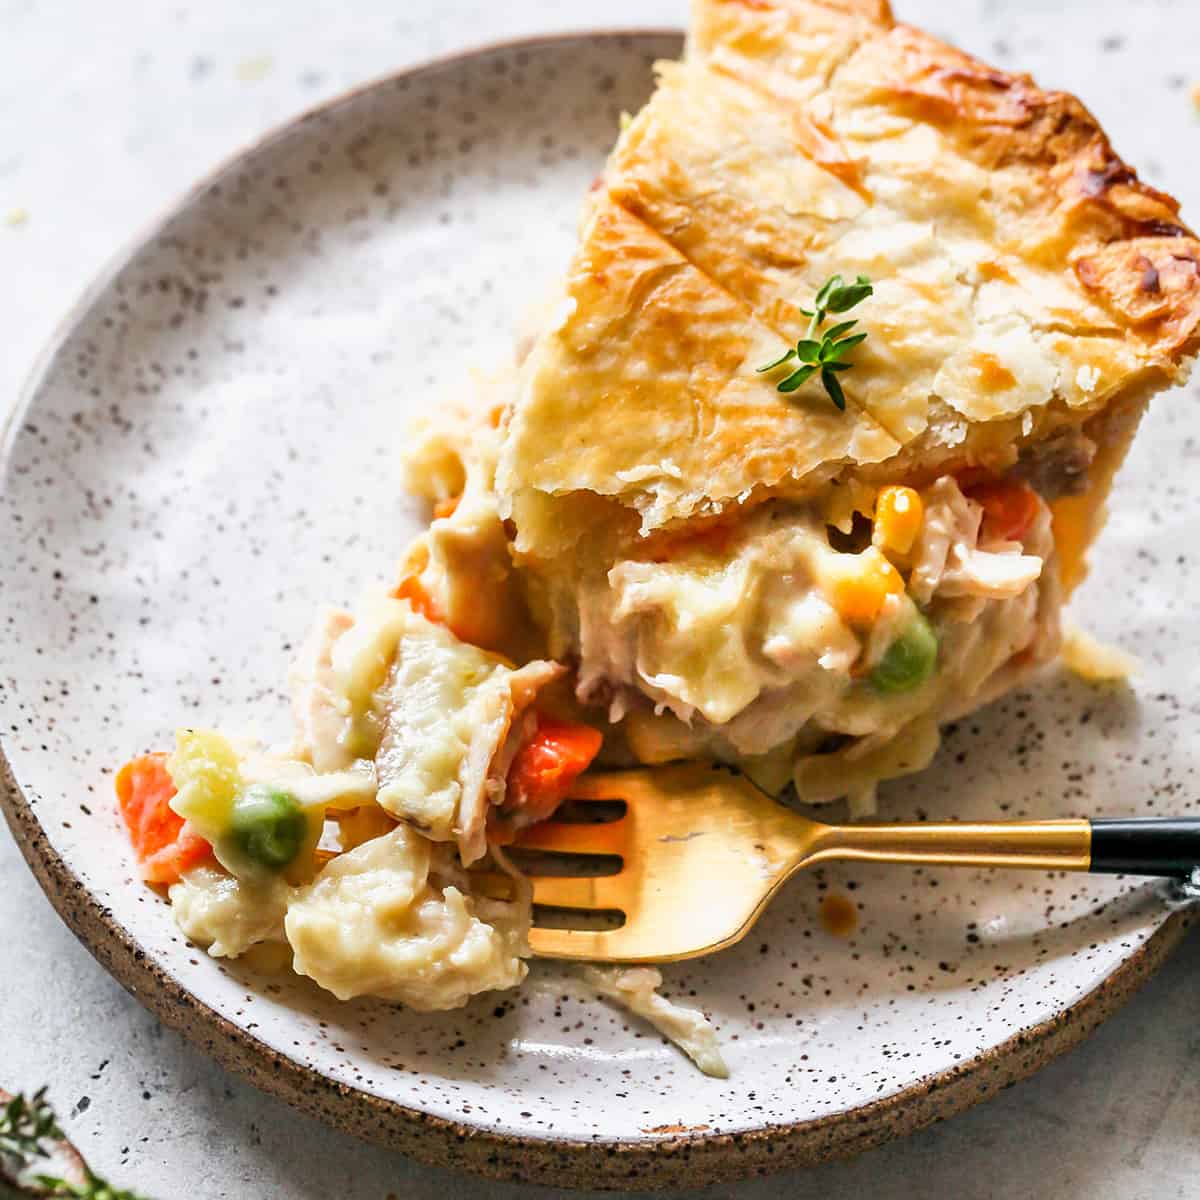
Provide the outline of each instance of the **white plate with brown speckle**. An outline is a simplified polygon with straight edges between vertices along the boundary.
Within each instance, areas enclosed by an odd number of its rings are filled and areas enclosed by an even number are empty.
[[[500,1177],[607,1186],[701,1183],[854,1152],[980,1100],[1074,1044],[1160,963],[1187,923],[1139,880],[846,866],[799,877],[740,947],[666,971],[669,992],[705,1007],[719,1027],[733,1076],[708,1080],[655,1034],[569,985],[561,968],[540,964],[521,993],[480,998],[462,1012],[421,1015],[376,1002],[340,1004],[299,979],[277,980],[212,960],[183,941],[164,902],[139,884],[111,800],[112,769],[136,751],[167,745],[179,720],[281,733],[285,660],[317,601],[344,602],[385,572],[424,514],[397,487],[397,446],[409,417],[472,385],[468,371],[510,356],[518,320],[566,264],[581,198],[613,140],[620,111],[637,108],[651,89],[651,61],[678,54],[677,34],[572,35],[477,51],[372,84],[286,126],[201,184],[91,290],[45,358],[6,437],[0,487],[0,617],[5,637],[0,682],[7,818],[28,859],[61,914],[101,961],[161,1017],[257,1084],[348,1129],[426,1159]],[[884,788],[885,816],[982,818],[1184,812],[1192,808],[1199,627],[1189,610],[1194,563],[1178,554],[1200,517],[1198,500],[1180,485],[1194,457],[1188,399],[1180,393],[1157,404],[1119,482],[1095,573],[1076,606],[1085,624],[1139,652],[1144,669],[1133,687],[1099,692],[1057,674],[958,725],[929,772]],[[820,920],[826,896],[849,899],[854,929],[837,937]]]

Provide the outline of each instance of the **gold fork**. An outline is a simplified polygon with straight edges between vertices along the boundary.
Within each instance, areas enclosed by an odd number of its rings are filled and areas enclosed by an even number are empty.
[[[622,861],[617,873],[598,876],[532,874],[534,903],[580,917],[597,912],[622,914],[625,922],[615,929],[534,927],[529,940],[534,953],[545,957],[630,963],[682,960],[729,947],[746,935],[780,886],[801,868],[832,860],[1185,876],[1200,859],[1200,819],[1065,820],[1017,822],[826,825],[807,819],[763,794],[745,778],[719,766],[685,765],[588,775],[578,781],[569,798],[583,803],[623,800],[626,809],[619,818],[601,824],[553,820],[531,827],[517,839],[516,848],[562,855],[615,856]]]

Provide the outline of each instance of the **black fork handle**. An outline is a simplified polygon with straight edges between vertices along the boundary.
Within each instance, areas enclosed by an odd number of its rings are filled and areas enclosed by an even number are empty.
[[[1091,820],[1091,861],[1088,869],[1092,873],[1188,877],[1200,864],[1200,818],[1117,818]]]

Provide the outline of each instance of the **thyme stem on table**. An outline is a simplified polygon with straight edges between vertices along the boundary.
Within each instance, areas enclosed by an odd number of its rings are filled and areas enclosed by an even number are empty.
[[[53,1164],[56,1144],[66,1140],[42,1087],[30,1097],[20,1094],[10,1097],[0,1110],[0,1197],[24,1195],[55,1197],[71,1197],[77,1200],[145,1200],[132,1192],[116,1188],[94,1173],[83,1163],[81,1167],[82,1182],[74,1182],[37,1169],[43,1161],[49,1169]],[[21,1187],[19,1192],[10,1189]]]

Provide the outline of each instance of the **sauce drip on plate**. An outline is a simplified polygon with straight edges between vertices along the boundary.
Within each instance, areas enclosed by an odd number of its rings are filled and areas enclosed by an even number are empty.
[[[832,892],[822,900],[820,907],[820,921],[825,930],[833,936],[848,938],[855,932],[858,922],[858,912],[853,902],[846,896]]]

